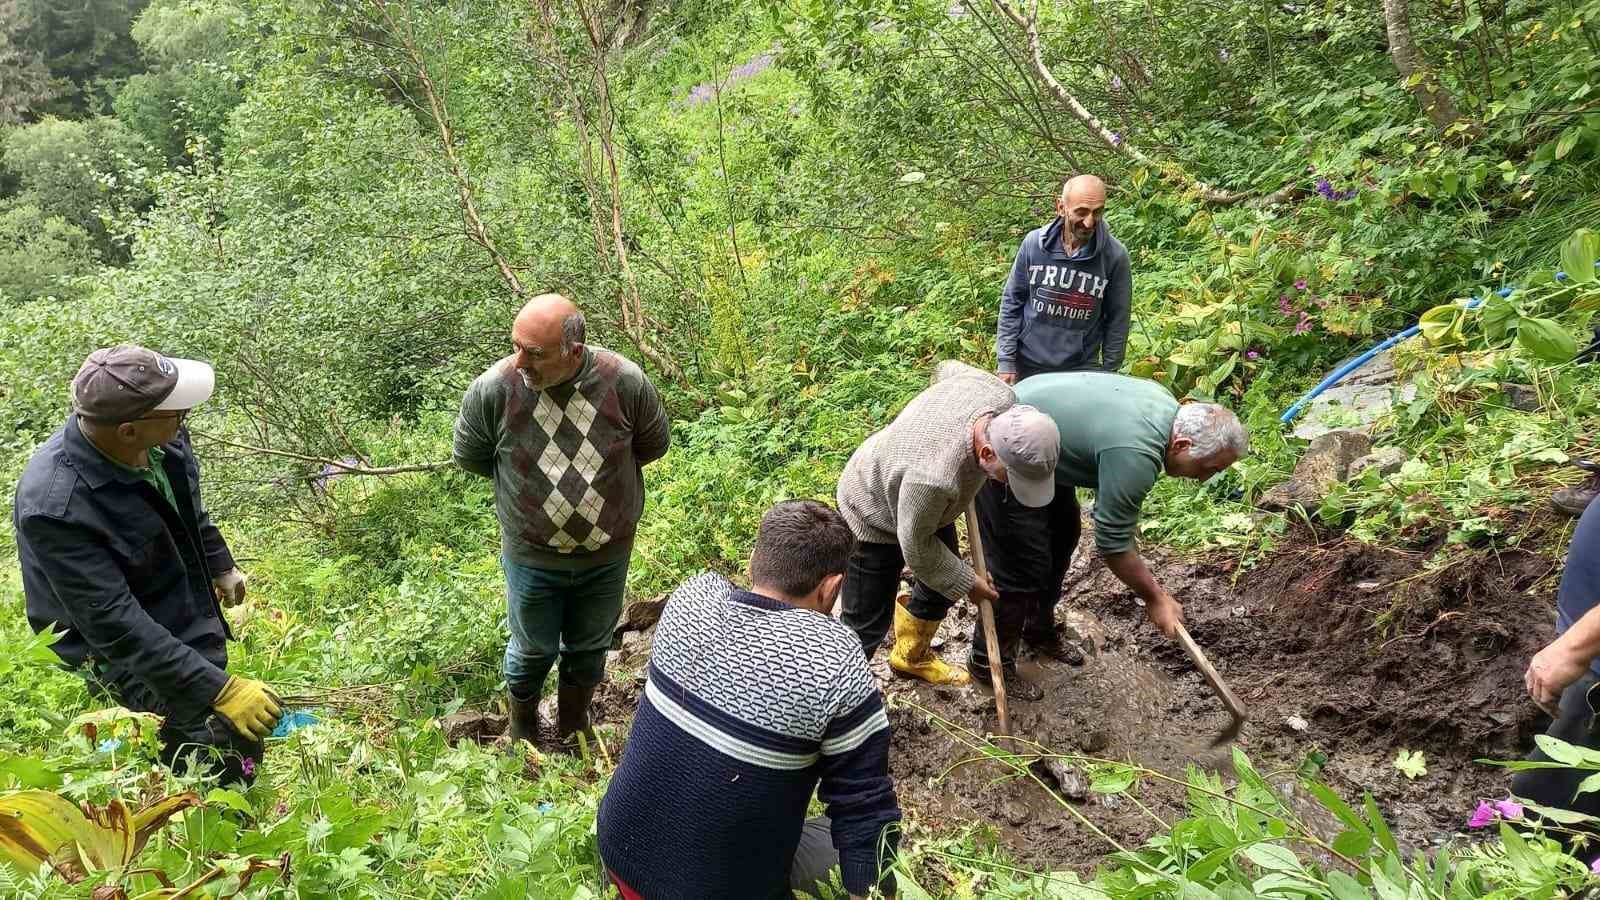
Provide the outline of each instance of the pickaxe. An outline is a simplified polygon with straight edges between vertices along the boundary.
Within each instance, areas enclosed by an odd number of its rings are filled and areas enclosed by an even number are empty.
[[[1211,748],[1232,742],[1238,735],[1247,720],[1247,715],[1242,705],[1204,654],[1181,622],[1176,625],[1177,638],[1185,651],[1230,713],[1233,721],[1210,743]]]

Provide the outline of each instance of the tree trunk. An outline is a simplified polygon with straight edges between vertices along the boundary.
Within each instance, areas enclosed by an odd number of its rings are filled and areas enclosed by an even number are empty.
[[[1384,0],[1383,4],[1390,54],[1402,80],[1434,127],[1441,132],[1461,121],[1461,117],[1450,94],[1443,86],[1432,68],[1416,46],[1411,32],[1408,0]]]

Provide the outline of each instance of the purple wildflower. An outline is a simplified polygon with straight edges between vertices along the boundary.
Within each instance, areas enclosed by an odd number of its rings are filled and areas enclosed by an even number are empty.
[[[1514,820],[1522,818],[1524,811],[1523,805],[1511,799],[1496,800],[1493,805],[1499,816],[1505,819]]]
[[[1307,281],[1303,278],[1296,280],[1293,285],[1296,291],[1305,291],[1307,288]]]
[[[1120,131],[1113,131],[1111,134],[1111,141],[1113,146],[1121,146],[1123,139]]]
[[[1110,82],[1111,90],[1118,91],[1122,91],[1124,88],[1124,84],[1119,75],[1113,75]]]
[[[253,776],[256,766],[256,761],[251,757],[246,757],[242,760],[241,769],[243,775],[248,778]]]
[[[1469,828],[1483,828],[1494,822],[1496,817],[1493,805],[1486,801],[1480,801],[1468,823]]]
[[[1249,360],[1255,360],[1259,358],[1260,354],[1256,350],[1251,350],[1246,353],[1246,358]]]
[[[1311,331],[1313,319],[1307,312],[1301,312],[1299,320],[1295,326],[1293,332],[1296,336]]]
[[[1600,875],[1600,857],[1597,857],[1590,865],[1591,872],[1597,875]]]
[[[1287,294],[1280,294],[1278,305],[1279,312],[1286,316],[1294,316],[1299,310],[1289,302]]]
[[[731,69],[726,78],[718,82],[707,82],[696,85],[684,102],[689,106],[698,106],[710,101],[714,98],[719,88],[728,87],[759,74],[769,68],[774,60],[773,54],[764,53],[754,57],[751,61]]]
[[[1317,193],[1326,199],[1333,199],[1335,193],[1330,182],[1325,176],[1317,180],[1315,188]]]

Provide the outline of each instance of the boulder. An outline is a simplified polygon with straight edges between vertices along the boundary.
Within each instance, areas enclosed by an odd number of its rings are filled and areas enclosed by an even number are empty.
[[[1381,477],[1397,473],[1409,458],[1405,450],[1397,447],[1382,447],[1355,460],[1349,466],[1347,480],[1354,481],[1369,469],[1376,469]]]
[[[1257,505],[1268,510],[1285,510],[1297,504],[1310,508],[1318,507],[1334,485],[1346,479],[1353,462],[1372,451],[1371,439],[1365,434],[1355,430],[1341,429],[1324,433],[1315,438],[1299,460],[1289,480],[1272,488],[1260,498]]]
[[[1386,350],[1376,356],[1365,365],[1314,399],[1295,422],[1293,432],[1296,437],[1311,440],[1327,432],[1342,429],[1371,433],[1379,419],[1397,403],[1407,403],[1416,397],[1417,387],[1414,382],[1401,380],[1393,363],[1391,352]]]
[[[653,643],[653,628],[642,631],[630,631],[623,635],[621,650],[622,659],[629,663],[641,661],[649,657]]]

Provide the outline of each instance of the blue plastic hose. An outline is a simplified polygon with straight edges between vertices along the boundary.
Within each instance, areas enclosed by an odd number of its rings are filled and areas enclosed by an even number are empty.
[[[1420,330],[1420,325],[1414,325],[1381,342],[1359,356],[1335,370],[1310,391],[1287,409],[1280,418],[1280,424],[1288,424],[1302,411],[1303,407],[1324,392],[1364,365],[1375,356],[1397,344],[1417,334]],[[1482,304],[1483,298],[1474,297],[1467,303],[1465,308],[1472,309]],[[1514,289],[1509,287],[1503,287],[1497,292],[1501,297],[1509,296]]]

